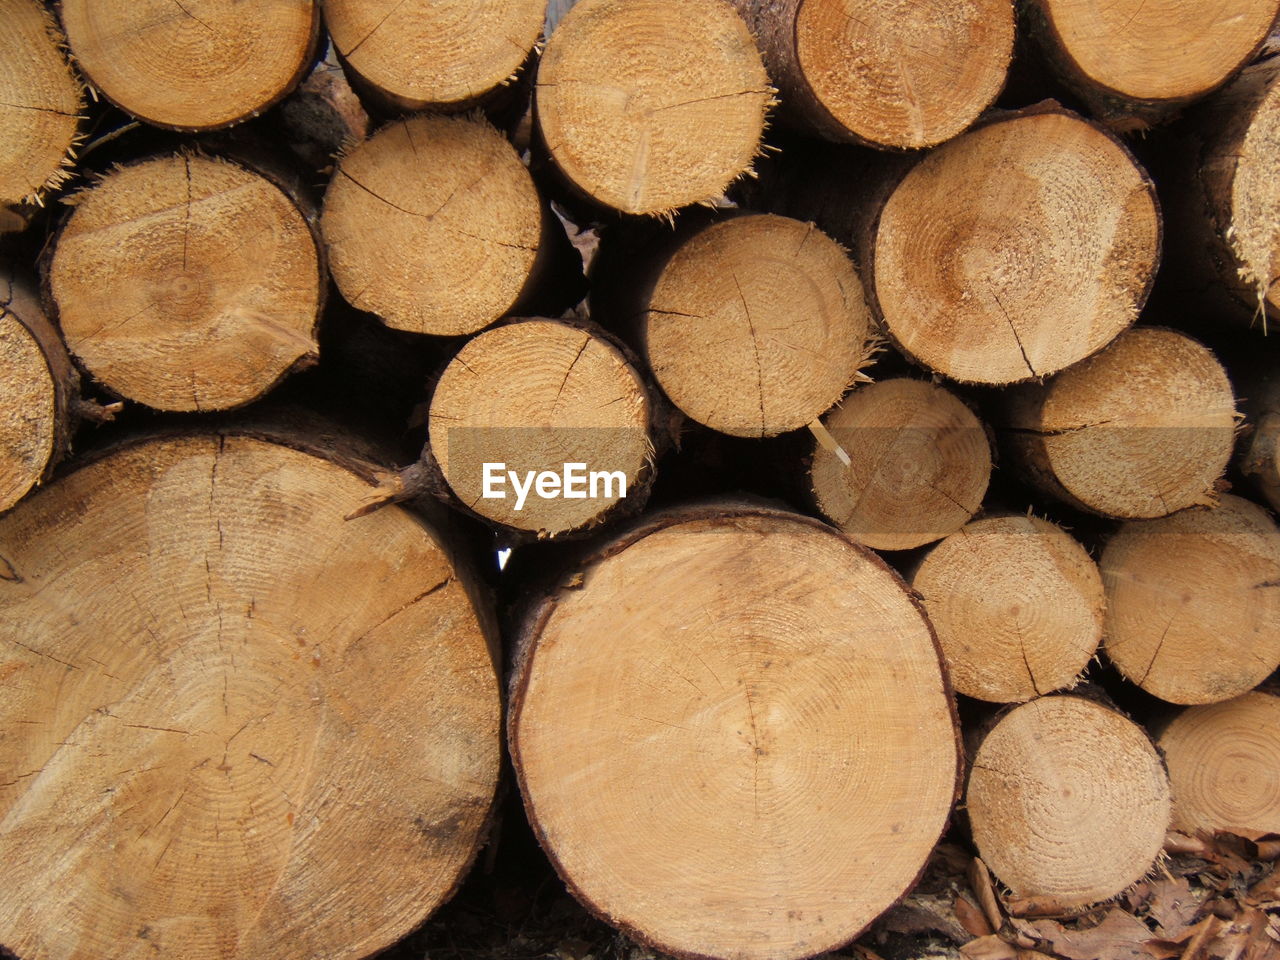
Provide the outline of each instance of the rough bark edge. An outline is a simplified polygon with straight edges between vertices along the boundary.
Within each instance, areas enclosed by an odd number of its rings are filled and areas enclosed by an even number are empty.
[[[559,594],[581,588],[588,570],[650,536],[686,522],[717,519],[732,523],[739,520],[786,519],[842,542],[888,575],[898,584],[926,627],[938,662],[943,696],[946,700],[954,732],[956,771],[950,810],[934,843],[941,839],[955,817],[966,780],[969,763],[961,733],[954,690],[938,638],[918,595],[880,556],[822,521],[757,501],[718,498],[656,512],[624,532],[586,552],[559,580],[557,585],[528,608],[513,633],[506,719],[507,749],[525,813],[539,846],[570,893],[590,914],[643,946],[668,953],[679,960],[723,960],[717,957],[683,951],[657,942],[643,931],[609,916],[584,894],[564,868],[547,837],[527,787],[517,745],[522,710],[541,635],[556,608]],[[853,943],[874,924],[876,917],[848,937],[808,955],[814,957]],[[928,866],[927,857],[916,876],[885,910],[902,902],[922,879]]]

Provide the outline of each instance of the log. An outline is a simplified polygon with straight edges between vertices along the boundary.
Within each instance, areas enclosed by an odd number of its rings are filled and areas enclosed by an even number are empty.
[[[992,472],[991,449],[984,426],[964,403],[942,386],[907,378],[896,378],[857,388],[822,421],[839,450],[816,443],[807,480],[816,508],[851,538],[879,550],[906,550],[936,541],[961,529],[979,509]]]
[[[1278,0],[1231,0],[1215,5],[1165,3],[1150,4],[1137,0],[1101,3],[1096,0],[1024,0],[1025,32],[1037,40],[1044,55],[1060,76],[1089,105],[1091,112],[1122,130],[1141,129],[1168,119],[1181,107],[1221,86],[1254,57],[1267,37],[1280,12]]]
[[[1241,392],[1240,404],[1246,415],[1246,428],[1238,454],[1240,470],[1273,510],[1280,510],[1280,384],[1275,375],[1272,354],[1259,351],[1253,355],[1259,369],[1245,371],[1240,364],[1232,367],[1232,379]]]
[[[1262,682],[1280,665],[1280,597],[1274,586],[1280,583],[1280,532],[1264,509],[1238,497],[1224,496],[1217,508],[1187,510],[1159,520],[1125,523],[1106,545],[1099,563],[1108,598],[1103,650],[1127,679],[1160,699],[1182,705],[1214,703],[1240,696]]]
[[[1235,403],[1228,375],[1211,351],[1187,335],[1163,328],[1139,327],[1125,333],[1101,353],[1057,375],[1043,385],[1021,387],[1009,396],[1003,440],[1013,462],[1043,491],[1076,508],[1105,516],[1124,519],[1159,517],[1192,506],[1213,504],[1233,450],[1236,422]]]
[[[1186,708],[1166,726],[1157,741],[1166,759],[1174,795],[1173,828],[1189,835],[1228,832],[1255,840],[1267,834],[1280,834],[1280,773],[1274,759],[1280,755],[1280,697],[1266,692],[1251,692],[1227,702]]]
[[[746,437],[774,436],[813,423],[842,397],[871,359],[873,323],[857,273],[843,249],[811,224],[777,216],[747,214],[666,234],[646,264],[622,250],[601,254],[597,264],[612,256],[614,279],[592,266],[592,310],[597,319],[616,319],[630,327],[657,381],[673,404],[692,419],[720,432]],[[601,287],[610,280],[627,289],[613,298],[601,297]]]
[[[429,405],[429,451],[459,503],[488,521],[549,537],[595,526],[623,507],[634,512],[642,504],[652,479],[652,445],[649,428],[653,411],[644,382],[623,352],[600,331],[547,319],[529,319],[497,327],[469,340],[440,376]],[[556,483],[540,478],[544,473],[555,474]],[[577,464],[577,477],[569,475],[569,464]]]
[[[873,554],[815,520],[759,506],[705,505],[659,515],[604,545],[524,620],[511,689],[508,741],[530,822],[568,888],[594,913],[645,943],[682,956],[782,960],[811,956],[848,942],[914,884],[946,822],[956,790],[957,741],[951,702],[932,632],[904,583]]]
[[[38,199],[46,190],[59,186],[67,177],[83,107],[82,89],[60,46],[64,42],[55,18],[36,0],[0,0],[0,19],[6,26],[0,37],[0,208]]]
[[[463,575],[429,527],[396,506],[353,522],[343,520],[370,491],[369,480],[314,454],[247,435],[177,435],[116,450],[52,484],[0,520],[0,668],[7,679],[0,715],[0,851],[13,879],[0,890],[0,944],[22,958],[80,960],[146,955],[283,960],[322,956],[355,960],[379,951],[416,926],[455,889],[475,853],[494,798],[500,758],[499,694],[493,662]]]
[[[340,58],[362,87],[372,89],[378,99],[402,112],[445,106],[455,109],[475,102],[515,76],[529,56],[542,31],[548,0],[413,0],[391,4],[366,0],[325,0],[325,22]]]
[[[1004,715],[983,740],[971,765],[966,801],[973,838],[981,857],[1016,898],[1049,898],[1065,910],[1115,897],[1150,871],[1160,854],[1171,816],[1170,786],[1162,761],[1144,731],[1123,715],[1092,700],[1070,695],[1053,695],[1022,704]]]
[[[572,185],[597,203],[629,213],[663,215],[690,204],[714,201],[749,168],[760,147],[765,118],[774,94],[755,43],[742,19],[723,0],[581,0],[565,15],[548,41],[538,69],[535,95],[538,129],[552,160]]]
[[[351,148],[368,137],[372,130],[372,121],[347,79],[330,43],[324,53],[305,80],[277,108],[283,135],[289,147],[309,168],[331,175],[333,163],[343,150]]]
[[[910,578],[935,628],[957,693],[996,703],[1023,702],[1076,684],[1095,653],[1103,630],[1104,592],[1097,566],[1082,546],[1059,526],[1031,515],[993,515],[969,523],[931,549]]]
[[[998,385],[1043,378],[1098,351],[1134,322],[1146,300],[1160,255],[1160,220],[1153,184],[1123,145],[1101,129],[1051,103],[1005,115],[936,149],[909,171],[882,208],[874,238],[860,261],[870,267],[873,301],[893,342],[910,358],[956,381]]]
[[[257,399],[291,371],[316,362],[315,330],[326,285],[316,235],[296,201],[272,180],[233,161],[183,151],[154,157],[112,170],[77,197],[74,211],[59,232],[48,268],[48,289],[69,348],[95,379],[120,396],[162,411],[203,411],[233,408]]]
[[[76,417],[76,405],[79,398],[79,379],[57,331],[42,310],[35,289],[6,267],[0,267],[0,512],[4,512],[49,477],[54,467],[69,453]]]
[[[511,311],[545,273],[549,213],[544,209],[530,175],[511,146],[496,129],[479,119],[423,115],[392,123],[341,157],[325,196],[321,227],[337,287],[353,306],[376,314],[391,327],[418,333],[458,335],[476,332]]]
[[[935,146],[961,133],[993,102],[1004,84],[1014,47],[1014,12],[1011,0],[928,0],[907,5],[875,0],[733,0],[760,42],[769,72],[782,95],[781,115],[795,126],[833,140],[891,149],[910,149]]]

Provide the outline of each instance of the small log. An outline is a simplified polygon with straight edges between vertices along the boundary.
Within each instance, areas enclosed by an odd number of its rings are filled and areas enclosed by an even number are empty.
[[[1014,10],[1010,0],[929,0],[904,5],[881,0],[733,0],[760,42],[770,74],[782,95],[781,115],[797,126],[833,140],[892,149],[932,147],[961,133],[995,100],[1004,83],[1014,48]]]
[[[535,94],[538,129],[548,152],[569,182],[596,202],[628,213],[664,215],[689,204],[715,201],[737,177],[748,171],[758,151],[773,93],[761,57],[746,25],[728,4],[719,0],[580,0],[563,18],[548,41],[539,66]]]
[[[1253,355],[1259,369],[1247,370],[1242,368],[1253,364],[1232,365],[1232,377],[1241,393],[1240,404],[1246,415],[1246,427],[1238,455],[1240,470],[1273,510],[1280,510],[1280,380],[1276,378],[1271,352],[1258,351]]]
[[[155,157],[112,170],[75,199],[75,209],[58,234],[48,269],[48,289],[69,348],[95,379],[116,394],[159,410],[200,411],[227,409],[256,400],[292,370],[316,361],[315,330],[326,284],[317,239],[308,220],[291,195],[267,177],[229,160],[185,152]]]
[[[914,885],[948,818],[956,789],[957,739],[951,701],[930,626],[901,580],[873,554],[817,521],[773,509],[720,504],[661,514],[604,545],[535,609],[524,623],[511,690],[508,739],[530,822],[561,876],[587,909],[642,941],[682,956],[774,960],[813,956],[848,942]]]
[[[935,628],[957,693],[996,703],[1022,702],[1075,684],[1097,650],[1103,628],[1104,590],[1097,566],[1080,544],[1058,526],[1030,515],[1001,515],[970,522],[932,549],[917,568],[911,580]]]
[[[1108,598],[1103,650],[1126,678],[1165,702],[1187,705],[1218,702],[1242,695],[1266,679],[1280,664],[1280,532],[1264,509],[1237,497],[1224,496],[1217,508],[1186,510],[1159,520],[1126,523],[1107,543],[1099,563]]]
[[[321,17],[315,0],[256,0],[251,4],[226,0],[61,0],[59,8],[74,59],[89,80],[108,100],[139,119],[158,126],[181,130],[222,128],[256,116],[286,96],[306,75],[317,53]]]
[[[0,20],[6,27],[0,34],[0,209],[36,199],[66,179],[72,147],[76,140],[83,103],[82,89],[60,46],[65,43],[54,17],[36,0],[0,0]]]
[[[180,435],[119,448],[41,490],[0,520],[0,666],[7,687],[0,709],[0,852],[13,880],[0,888],[0,945],[17,956],[85,960],[151,954],[198,960],[360,960],[413,930],[455,890],[476,851],[492,807],[500,763],[500,703],[495,669],[466,580],[433,530],[396,506],[353,522],[344,520],[371,490],[368,480],[316,454],[245,435]]]
[[[863,253],[862,262],[870,267],[873,301],[892,340],[912,359],[957,381],[999,385],[1045,377],[1102,349],[1135,320],[1146,300],[1159,258],[1160,220],[1153,184],[1124,146],[1106,132],[1051,103],[1005,115],[929,153],[895,188],[882,209],[872,244]]]
[[[991,449],[985,428],[969,408],[946,388],[923,381],[901,377],[857,388],[822,421],[838,449],[816,443],[807,479],[816,507],[850,537],[877,550],[910,550],[952,534],[966,524],[980,508],[992,471]]]
[[[1051,898],[1067,910],[1114,897],[1147,873],[1159,857],[1171,816],[1170,786],[1162,761],[1144,731],[1121,714],[1087,698],[1057,694],[1020,705],[1002,717],[981,743],[971,766],[966,801],[974,841],[983,860],[1018,899]]]
[[[310,169],[331,173],[333,164],[342,151],[366,139],[372,131],[372,121],[349,82],[330,44],[307,78],[276,108],[289,147]]]
[[[1009,395],[1003,440],[1012,459],[1033,483],[1049,494],[1078,509],[1121,519],[1160,517],[1191,506],[1214,504],[1234,446],[1236,420],[1234,399],[1228,375],[1213,353],[1190,336],[1164,328],[1140,327],[1123,334],[1103,352],[1057,375],[1045,385],[1023,386]]]
[[[1280,754],[1280,697],[1269,693],[1253,692],[1223,703],[1187,708],[1171,721],[1159,736],[1158,743],[1165,756],[1174,793],[1173,828],[1188,834],[1209,834],[1224,831],[1254,839],[1269,834],[1280,834],[1280,772],[1275,761]]]

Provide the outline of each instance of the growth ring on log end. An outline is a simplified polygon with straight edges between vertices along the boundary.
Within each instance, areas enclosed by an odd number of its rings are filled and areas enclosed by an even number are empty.
[[[115,169],[79,197],[74,212],[57,237],[48,282],[69,349],[98,381],[122,396],[161,410],[196,411],[228,409],[257,399],[297,365],[313,362],[318,348],[314,337],[324,286],[317,240],[306,218],[289,196],[273,182],[231,161],[184,153],[163,156]]]
[[[952,706],[932,632],[902,581],[874,555],[817,521],[766,508],[703,505],[654,518],[610,543],[579,569],[580,575],[537,607],[526,622],[512,687],[508,737],[530,821],[560,874],[579,899],[602,918],[664,951],[697,957],[782,960],[814,955],[849,941],[912,886],[945,825],[956,790],[957,745]]]
[[[510,143],[485,121],[461,117],[418,115],[388,125],[340,158],[325,197],[322,230],[336,284],[354,307],[377,314],[389,326],[411,332],[455,336],[480,330],[511,310],[535,272],[544,215],[533,181]]]
[[[966,801],[974,840],[981,857],[1017,898],[1047,897],[1066,908],[1088,905],[1117,895],[1150,871],[1162,849],[1171,814],[1170,784],[1159,755],[1144,731],[1121,714],[1089,699],[1057,694],[1023,704],[1002,717],[981,744],[972,763]]]
[[[1040,107],[1016,113],[969,132],[926,155],[892,192],[880,215],[872,253],[875,299],[889,335],[909,357],[956,381],[1000,385],[1047,376],[1098,351],[1132,323],[1145,303],[1159,258],[1160,220],[1153,184],[1124,147],[1101,129],[1061,109]]]
[[[543,139],[560,170],[581,190],[599,202],[630,214],[665,214],[685,205],[716,200],[736,178],[749,169],[758,150],[773,92],[753,38],[741,18],[723,0],[579,0],[549,38],[538,70],[535,111]]]
[[[195,960],[360,960],[404,936],[452,893],[474,854],[493,802],[500,758],[500,691],[473,603],[439,539],[419,520],[396,506],[347,522],[371,492],[369,482],[323,458],[245,436],[188,436],[135,444],[82,467],[0,517],[0,669],[7,687],[0,709],[0,851],[9,879],[0,889],[0,944],[24,960],[99,960],[152,954]]]
[[[61,0],[60,12],[75,60],[95,87],[114,103],[140,119],[164,127],[189,130],[221,127],[254,117],[287,95],[303,77],[315,51],[321,15],[314,0],[183,0]]]

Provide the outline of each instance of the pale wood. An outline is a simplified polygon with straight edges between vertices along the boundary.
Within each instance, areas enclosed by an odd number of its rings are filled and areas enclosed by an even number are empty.
[[[1103,352],[1059,374],[1045,385],[1020,388],[1009,396],[1006,438],[1011,456],[1032,481],[1048,493],[1080,509],[1117,518],[1155,518],[1192,506],[1213,504],[1233,450],[1236,420],[1235,401],[1226,371],[1211,351],[1185,334],[1157,327],[1139,327],[1123,334]]]
[[[58,235],[49,270],[49,287],[69,349],[96,379],[118,395],[163,410],[216,410],[242,405],[261,396],[292,369],[316,361],[315,331],[325,285],[317,241],[308,220],[288,194],[271,180],[235,162],[186,152],[156,157],[113,170],[77,197],[75,210]]]
[[[325,23],[341,58],[350,70],[400,110],[418,110],[430,106],[465,104],[476,100],[515,75],[529,55],[541,33],[547,10],[546,0],[324,0]]]
[[[1275,761],[1280,755],[1280,697],[1270,693],[1252,692],[1223,703],[1188,708],[1171,721],[1157,740],[1166,760],[1174,793],[1173,828],[1189,834],[1225,831],[1255,839],[1280,832],[1280,768]]]
[[[1001,90],[1013,51],[1014,12],[1011,0],[933,0],[905,4],[897,0],[733,0],[759,40],[772,78],[781,91],[783,115],[796,124],[833,140],[856,142],[895,150],[933,146],[961,133],[992,103]]]
[[[1146,732],[1122,715],[1094,701],[1075,696],[1057,695],[1030,701],[1005,714],[985,738],[972,763],[966,801],[974,841],[983,860],[1017,898],[1045,897],[1068,909],[1115,897],[1151,870],[1162,849],[1171,814],[1170,787],[1164,767]]]
[[[562,473],[565,463],[583,463],[586,471],[620,471],[626,476],[626,497],[635,504],[650,481],[652,448],[649,427],[652,410],[644,383],[624,354],[606,338],[587,329],[552,320],[534,319],[498,326],[470,340],[444,370],[432,396],[429,411],[429,449],[459,502],[486,519],[546,537],[593,525],[622,502],[621,488],[616,485],[608,496],[602,484],[594,497],[544,499],[532,491],[519,511],[511,482],[506,482],[504,499],[484,498],[484,463],[503,463],[523,479],[529,471]]]
[[[583,903],[613,924],[660,949],[686,956],[779,960],[811,956],[847,942],[912,886],[946,822],[956,788],[957,743],[950,700],[931,629],[902,581],[872,554],[817,521],[765,508],[723,506],[662,515],[608,543],[527,618],[513,683],[508,738],[530,821],[563,878]]]
[[[1280,532],[1265,510],[1236,496],[1224,496],[1217,508],[1185,510],[1163,519],[1125,524],[1107,544],[1099,563],[1108,598],[1103,650],[1128,679],[1160,699],[1179,704],[1208,704],[1239,696],[1264,681],[1280,664]]]
[[[1083,548],[1059,526],[1031,515],[1000,515],[972,521],[931,549],[910,579],[935,628],[957,692],[983,700],[1002,703],[1019,702],[1075,685],[1094,655],[1102,635],[1105,598],[1098,567]]]
[[[748,170],[757,152],[773,94],[761,57],[745,24],[725,0],[580,0],[563,18],[546,44],[536,82],[536,114],[543,141],[558,167],[576,187],[602,204],[635,214],[665,214],[685,205],[716,200],[737,177]]]
[[[457,335],[480,330],[511,310],[537,271],[545,213],[531,178],[512,147],[497,130],[479,118],[420,115],[390,124],[342,156],[325,196],[321,227],[335,281],[351,305],[376,314],[391,327],[420,333]]]
[[[60,46],[65,43],[54,17],[36,0],[0,0],[0,21],[5,27],[0,33],[0,207],[36,199],[66,178],[71,150],[76,139],[83,102],[81,87]]]
[[[1103,130],[1053,105],[1004,116],[936,149],[911,170],[891,194],[881,213],[870,254],[875,301],[890,337],[909,357],[954,380],[997,385],[1045,377],[1098,351],[1135,320],[1146,299],[1159,257],[1160,221],[1152,182],[1124,147]]]
[[[499,768],[499,699],[494,666],[464,580],[433,531],[396,506],[353,522],[345,519],[369,493],[369,482],[326,459],[249,436],[174,437],[131,446],[76,470],[0,519],[0,670],[6,678],[0,758],[0,850],[11,880],[0,889],[0,944],[27,960],[96,960],[154,955],[247,960],[366,957],[408,933],[452,892],[473,855],[491,809]]]
[[[60,12],[75,60],[93,85],[119,107],[148,123],[178,129],[204,129],[226,126],[257,115],[287,95],[305,74],[315,54],[321,17],[315,0],[254,0],[253,4],[223,0],[61,0]]]
[[[938,540],[960,529],[980,508],[992,471],[991,449],[984,426],[964,403],[945,388],[928,382],[901,377],[857,388],[821,421],[849,460],[847,465],[837,452],[816,444],[807,479],[817,508],[851,538],[877,549],[910,549]]]

